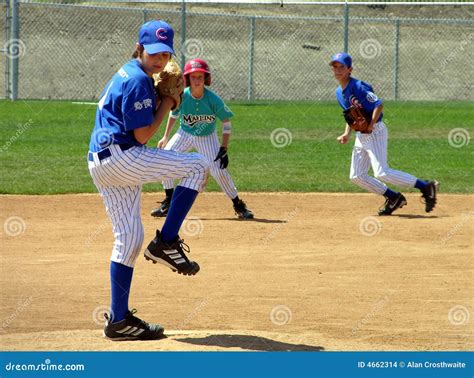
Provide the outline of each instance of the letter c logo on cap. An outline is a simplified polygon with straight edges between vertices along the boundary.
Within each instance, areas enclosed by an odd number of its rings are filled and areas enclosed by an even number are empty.
[[[155,35],[156,33],[156,37],[160,40],[165,40],[169,38],[165,35],[162,34],[167,32],[165,28],[159,28],[158,30],[157,28]]]

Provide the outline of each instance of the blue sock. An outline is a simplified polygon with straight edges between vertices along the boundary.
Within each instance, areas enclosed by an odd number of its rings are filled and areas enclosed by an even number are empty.
[[[396,199],[396,197],[400,194],[397,192],[395,192],[389,188],[387,188],[387,189],[383,195],[387,198],[388,198],[392,201]]]
[[[171,241],[175,239],[185,218],[192,206],[197,196],[198,191],[180,186],[177,186],[174,191],[169,210],[161,232],[163,241]]]
[[[111,290],[111,308],[113,316],[113,323],[118,322],[124,319],[128,311],[128,302],[133,272],[133,268],[115,262],[111,262],[110,268]]]
[[[417,179],[415,184],[415,188],[419,189],[420,191],[424,191],[427,187],[428,186],[428,182],[418,179]]]

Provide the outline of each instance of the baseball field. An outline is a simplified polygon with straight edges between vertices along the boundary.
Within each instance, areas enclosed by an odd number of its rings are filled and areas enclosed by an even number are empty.
[[[199,196],[180,234],[191,247],[191,257],[201,264],[201,272],[193,277],[184,277],[139,258],[136,265],[130,303],[142,318],[164,325],[168,338],[159,341],[115,343],[102,339],[103,314],[109,304],[109,260],[113,237],[104,207],[87,171],[86,155],[95,112],[95,105],[54,101],[0,101],[0,210],[2,226],[0,237],[0,349],[5,350],[302,350],[472,350],[474,346],[472,313],[474,186],[472,136],[474,132],[471,103],[463,102],[386,102],[385,119],[389,132],[389,164],[424,179],[437,179],[441,184],[438,207],[431,213],[425,213],[417,190],[405,190],[409,204],[389,217],[375,216],[384,199],[361,191],[348,180],[352,144],[341,146],[336,141],[343,123],[339,108],[334,102],[229,103],[236,116],[229,151],[231,172],[242,197],[255,214],[255,220],[241,221],[234,216],[231,203],[211,179],[206,192]],[[145,185],[141,208],[147,243],[164,220],[150,218],[149,212],[163,196],[161,184]],[[151,144],[162,136],[161,129]]]

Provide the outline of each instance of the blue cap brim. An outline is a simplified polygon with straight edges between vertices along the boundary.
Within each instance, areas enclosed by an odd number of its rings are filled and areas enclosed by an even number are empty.
[[[153,54],[166,52],[170,53],[174,55],[175,53],[173,49],[167,45],[163,43],[154,43],[156,44],[143,45],[143,46],[145,50],[148,54]]]
[[[342,64],[346,66],[348,65],[344,62],[344,60],[342,59],[335,59],[331,60],[329,64],[331,65],[335,62],[341,63]],[[350,68],[349,66],[348,68]]]
[[[333,63],[336,62],[340,63],[349,68],[351,68],[352,64],[349,67],[347,64],[344,60],[343,58],[335,58],[337,59],[332,59],[329,64],[330,65],[332,66]]]

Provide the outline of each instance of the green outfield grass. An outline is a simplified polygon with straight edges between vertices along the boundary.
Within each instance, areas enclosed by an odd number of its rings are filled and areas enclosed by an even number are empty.
[[[349,145],[339,145],[335,139],[342,131],[344,122],[336,103],[267,103],[261,102],[249,103],[235,102],[229,104],[235,114],[229,153],[230,159],[229,169],[240,191],[357,192],[361,190],[349,182],[348,178],[353,137]],[[12,102],[3,99],[0,103],[0,193],[37,194],[97,192],[88,173],[86,158],[90,134],[94,123],[95,106],[56,101],[22,101]],[[467,144],[461,138],[474,136],[474,121],[471,104],[466,102],[406,103],[387,102],[385,106],[385,120],[389,128],[389,163],[394,168],[403,170],[425,179],[437,178],[442,184],[442,191],[454,193],[472,193],[474,188],[473,161],[473,141]],[[271,140],[271,133],[278,128],[288,129],[291,143],[281,148],[274,147]],[[453,141],[464,146],[457,148],[449,144],[448,135],[455,128],[463,129]],[[147,191],[162,191],[161,184],[148,184],[143,188]],[[220,189],[211,179],[207,190],[215,191]],[[154,146],[163,132],[162,128],[149,144]]]

